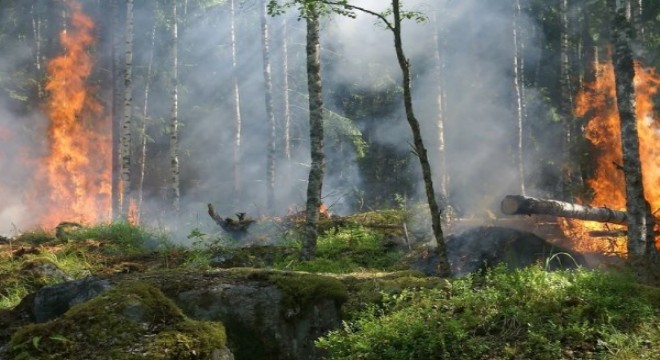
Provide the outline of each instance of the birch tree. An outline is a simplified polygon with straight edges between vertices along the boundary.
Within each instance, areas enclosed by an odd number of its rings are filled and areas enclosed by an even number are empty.
[[[288,65],[288,24],[287,17],[283,15],[282,32],[282,71],[283,75],[282,84],[283,97],[282,102],[283,140],[283,154],[285,159],[289,160],[291,157],[291,116],[289,92]]]
[[[147,125],[149,113],[149,102],[150,88],[152,77],[155,48],[155,41],[157,25],[157,21],[154,21],[151,34],[151,38],[150,53],[147,68],[144,91],[144,99],[142,107],[142,117],[140,125],[140,143],[139,168],[137,190],[137,210],[136,219],[138,223],[139,221],[142,211],[144,183],[147,157]]]
[[[240,163],[242,128],[240,97],[238,78],[236,47],[235,12],[235,0],[230,0],[230,34],[231,46],[232,68],[231,78],[232,84],[232,95],[233,139],[233,162],[232,166],[233,176],[234,204],[238,204],[240,196]]]
[[[177,13],[177,0],[171,0],[171,17],[170,30],[171,52],[171,93],[170,132],[170,144],[169,148],[170,164],[170,196],[172,203],[172,209],[176,217],[180,209],[180,180],[178,150],[178,129],[179,125],[178,116],[178,87],[179,83],[178,74],[178,31],[177,26],[178,22]]]
[[[442,197],[447,198],[447,185],[448,179],[446,163],[445,138],[445,125],[446,109],[444,79],[444,62],[440,44],[441,40],[439,35],[440,31],[440,27],[436,9],[433,18],[433,28],[434,64],[436,87],[436,99],[435,103],[437,140],[437,152],[439,160],[438,173],[439,190]]]
[[[524,96],[523,91],[524,85],[522,81],[522,74],[524,70],[523,54],[522,41],[520,40],[519,25],[519,21],[521,9],[520,4],[520,0],[515,0],[514,5],[512,30],[514,50],[513,57],[514,85],[516,108],[517,130],[517,147],[516,151],[517,159],[519,185],[521,194],[525,196],[525,179],[524,156],[524,115],[523,108]]]
[[[272,212],[274,208],[275,176],[275,165],[276,147],[275,143],[276,137],[276,126],[273,106],[272,79],[270,57],[270,37],[269,33],[267,12],[268,4],[267,0],[262,0],[260,8],[261,14],[262,49],[263,61],[263,69],[265,89],[265,99],[267,123],[269,134],[267,149],[266,179],[267,191],[267,204],[268,212]]]
[[[560,44],[560,77],[559,81],[560,91],[560,103],[559,107],[563,122],[562,161],[565,170],[563,174],[563,197],[569,198],[573,190],[573,171],[575,170],[571,159],[574,138],[572,120],[572,110],[573,106],[571,85],[570,80],[569,33],[568,10],[568,0],[559,0],[560,8],[560,21],[561,25]]]
[[[133,50],[133,0],[126,0],[126,24],[125,47],[124,87],[123,115],[122,119],[120,144],[121,156],[121,187],[122,191],[120,205],[121,203],[121,215],[124,220],[128,220],[129,216],[129,208],[131,189],[131,139],[132,133],[131,129],[132,107],[132,72]]]

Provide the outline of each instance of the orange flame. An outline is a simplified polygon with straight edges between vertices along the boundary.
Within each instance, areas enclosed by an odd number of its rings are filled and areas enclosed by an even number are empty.
[[[620,125],[616,103],[615,80],[612,63],[597,64],[597,79],[577,95],[575,113],[576,117],[585,117],[589,119],[585,129],[585,136],[597,150],[597,161],[593,178],[586,181],[594,193],[590,206],[604,206],[625,211],[625,182],[622,167],[622,153],[620,131]],[[660,155],[660,119],[653,113],[653,97],[660,87],[660,76],[652,69],[636,64],[635,69],[636,114],[640,144],[640,154],[646,197],[653,211],[660,209],[660,164],[658,160]],[[577,220],[563,220],[561,224],[566,235],[575,241],[574,246],[579,251],[613,252],[619,254],[626,254],[626,238],[611,239],[593,238],[589,236],[589,231],[598,231],[619,229],[625,231],[625,227]],[[660,247],[660,239],[656,239],[656,246]]]
[[[46,227],[51,227],[64,220],[74,220],[82,222],[96,222],[108,219],[111,207],[111,143],[108,135],[111,131],[110,120],[103,114],[102,107],[91,94],[91,90],[87,82],[92,70],[93,59],[87,50],[96,43],[93,36],[94,22],[83,12],[80,4],[72,0],[66,2],[71,14],[69,27],[60,33],[60,43],[64,49],[64,53],[48,62],[48,79],[46,86],[49,96],[48,101],[44,108],[50,120],[48,131],[48,153],[43,160],[42,180],[47,181],[47,185],[38,190],[39,194],[33,198],[40,198],[40,224]],[[49,200],[42,200],[45,194]]]

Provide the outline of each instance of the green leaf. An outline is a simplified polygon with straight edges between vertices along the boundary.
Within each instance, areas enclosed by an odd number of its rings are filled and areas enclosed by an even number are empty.
[[[40,336],[36,336],[32,338],[32,345],[33,345],[35,349],[39,349],[39,345],[41,338]]]

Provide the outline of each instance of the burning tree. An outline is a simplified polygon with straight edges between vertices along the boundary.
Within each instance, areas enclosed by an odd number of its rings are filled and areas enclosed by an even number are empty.
[[[45,87],[48,97],[44,108],[49,120],[47,154],[43,159],[38,171],[42,173],[36,178],[46,179],[46,185],[36,187],[33,193],[29,195],[30,201],[40,210],[38,222],[44,226],[51,227],[66,219],[94,222],[108,219],[111,211],[111,151],[109,119],[103,112],[102,106],[91,96],[92,89],[86,82],[92,71],[93,58],[87,50],[96,43],[93,35],[94,21],[83,12],[80,4],[72,0],[67,2],[70,26],[60,33],[60,43],[63,49],[63,53],[49,61],[47,66],[48,80]]]

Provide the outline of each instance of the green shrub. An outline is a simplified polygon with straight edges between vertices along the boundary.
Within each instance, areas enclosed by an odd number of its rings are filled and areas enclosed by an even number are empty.
[[[615,354],[636,353],[639,358],[651,358],[660,352],[660,310],[657,305],[660,289],[644,290],[627,276],[596,271],[546,272],[536,267],[511,272],[500,267],[489,272],[482,277],[469,277],[455,280],[441,288],[413,290],[405,290],[398,294],[384,296],[383,305],[369,307],[353,321],[344,323],[343,329],[334,331],[317,341],[317,345],[328,352],[330,359],[474,359],[489,358],[512,359],[522,358],[537,359],[582,358],[592,357],[617,359]]]

